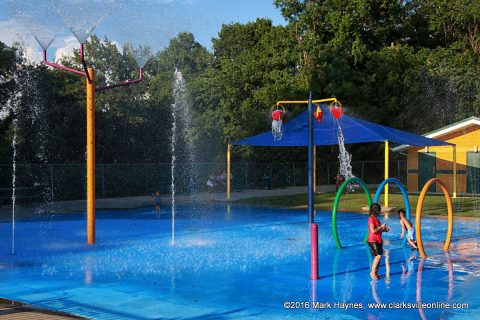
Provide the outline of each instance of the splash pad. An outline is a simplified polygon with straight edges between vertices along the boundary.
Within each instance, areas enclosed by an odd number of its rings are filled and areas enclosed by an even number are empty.
[[[310,248],[309,226],[305,222],[306,211],[232,204],[211,203],[198,206],[179,204],[175,246],[170,245],[170,220],[165,217],[156,217],[153,207],[115,211],[98,210],[98,245],[85,248],[83,214],[49,217],[40,216],[20,219],[17,224],[18,254],[3,256],[0,289],[4,296],[40,307],[72,313],[95,319],[137,319],[222,317],[243,318],[253,317],[311,319],[312,315],[339,320],[349,317],[364,319],[367,312],[388,319],[396,319],[399,309],[372,309],[367,303],[384,302],[425,302],[440,301],[463,302],[469,295],[470,308],[454,311],[456,316],[473,317],[480,308],[478,300],[473,298],[480,282],[478,275],[478,248],[474,248],[480,237],[472,221],[458,221],[454,227],[454,249],[450,254],[451,266],[441,248],[431,246],[428,259],[410,258],[412,251],[402,247],[398,237],[399,225],[393,225],[386,244],[385,277],[372,288],[369,272],[369,253],[364,245],[356,245],[364,235],[366,225],[359,221],[359,213],[343,213],[338,220],[349,233],[358,237],[341,239],[346,248],[340,251],[331,240],[330,211],[317,211],[319,263],[319,281],[308,281]],[[283,301],[316,302],[362,303],[365,309],[284,309]],[[452,311],[443,308],[425,309],[425,317],[439,318]],[[424,217],[422,223],[437,230],[444,228],[442,220]],[[404,309],[402,315],[411,319],[418,319],[420,308]],[[427,242],[434,242],[438,233],[427,229],[422,235]],[[44,233],[37,225],[47,223],[54,232]],[[1,242],[0,249],[3,253],[8,250],[8,242]],[[6,230],[4,221],[0,226]]]

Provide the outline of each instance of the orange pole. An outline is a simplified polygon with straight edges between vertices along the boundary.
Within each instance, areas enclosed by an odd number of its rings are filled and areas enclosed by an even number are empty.
[[[418,248],[422,259],[427,257],[424,250],[423,245],[421,234],[421,215],[424,199],[429,188],[433,183],[437,183],[441,188],[444,194],[446,201],[448,213],[448,223],[447,234],[444,245],[443,250],[448,251],[450,245],[453,228],[453,208],[452,203],[449,192],[446,186],[443,181],[437,178],[431,178],[423,187],[418,200],[416,211],[416,221],[415,228]]]
[[[87,95],[86,104],[87,146],[86,145],[87,157],[87,244],[95,244],[95,91],[94,80],[95,72],[93,68],[88,68],[88,73],[90,77],[91,81],[86,80],[86,91]]]
[[[227,201],[230,201],[231,199],[231,183],[230,179],[231,173],[231,146],[232,145],[228,144],[227,149]]]

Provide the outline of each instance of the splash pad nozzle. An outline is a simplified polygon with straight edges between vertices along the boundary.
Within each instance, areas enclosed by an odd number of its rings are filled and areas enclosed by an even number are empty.
[[[88,82],[88,83],[92,83],[92,79],[90,77],[85,59],[85,48],[83,42],[80,46],[80,57],[83,68],[83,71],[64,66],[47,60],[47,49],[43,49],[43,63],[46,65],[86,77]],[[125,86],[132,85],[141,82],[143,79],[143,67],[139,67],[139,77],[135,80],[128,80],[124,82],[103,87],[95,88],[95,91],[103,91],[109,89]]]
[[[66,71],[80,75],[86,77],[89,83],[93,82],[92,81],[89,76],[88,71],[87,73],[88,69],[84,56],[84,46],[82,43],[80,46],[80,56],[82,64],[84,68],[84,70],[82,71],[78,70],[58,64],[47,60],[47,49],[46,47],[43,51],[43,63],[46,65]]]

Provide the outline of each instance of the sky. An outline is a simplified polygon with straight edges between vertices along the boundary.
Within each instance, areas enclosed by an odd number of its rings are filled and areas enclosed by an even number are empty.
[[[0,0],[0,40],[10,46],[15,41],[24,43],[28,58],[33,61],[42,61],[41,48],[34,36],[45,46],[52,42],[48,49],[50,59],[57,59],[65,54],[70,54],[88,34],[94,26],[93,33],[101,38],[107,37],[121,47],[126,41],[134,45],[149,46],[155,52],[167,46],[170,40],[180,32],[185,31],[193,33],[196,40],[208,49],[212,49],[211,39],[217,36],[223,24],[235,22],[245,23],[260,18],[270,18],[274,25],[286,24],[280,12],[273,4],[273,0],[78,0]]]

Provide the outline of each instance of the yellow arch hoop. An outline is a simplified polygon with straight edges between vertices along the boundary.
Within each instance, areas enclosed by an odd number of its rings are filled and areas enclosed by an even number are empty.
[[[449,192],[446,186],[443,181],[437,178],[432,178],[425,184],[419,196],[417,205],[416,210],[416,225],[415,223],[416,231],[417,243],[420,254],[423,259],[427,257],[424,250],[423,245],[421,234],[421,216],[424,199],[426,195],[428,189],[432,184],[437,183],[441,188],[445,196],[448,212],[448,225],[447,234],[444,245],[443,250],[448,251],[450,244],[452,234],[453,226],[453,208]]]

